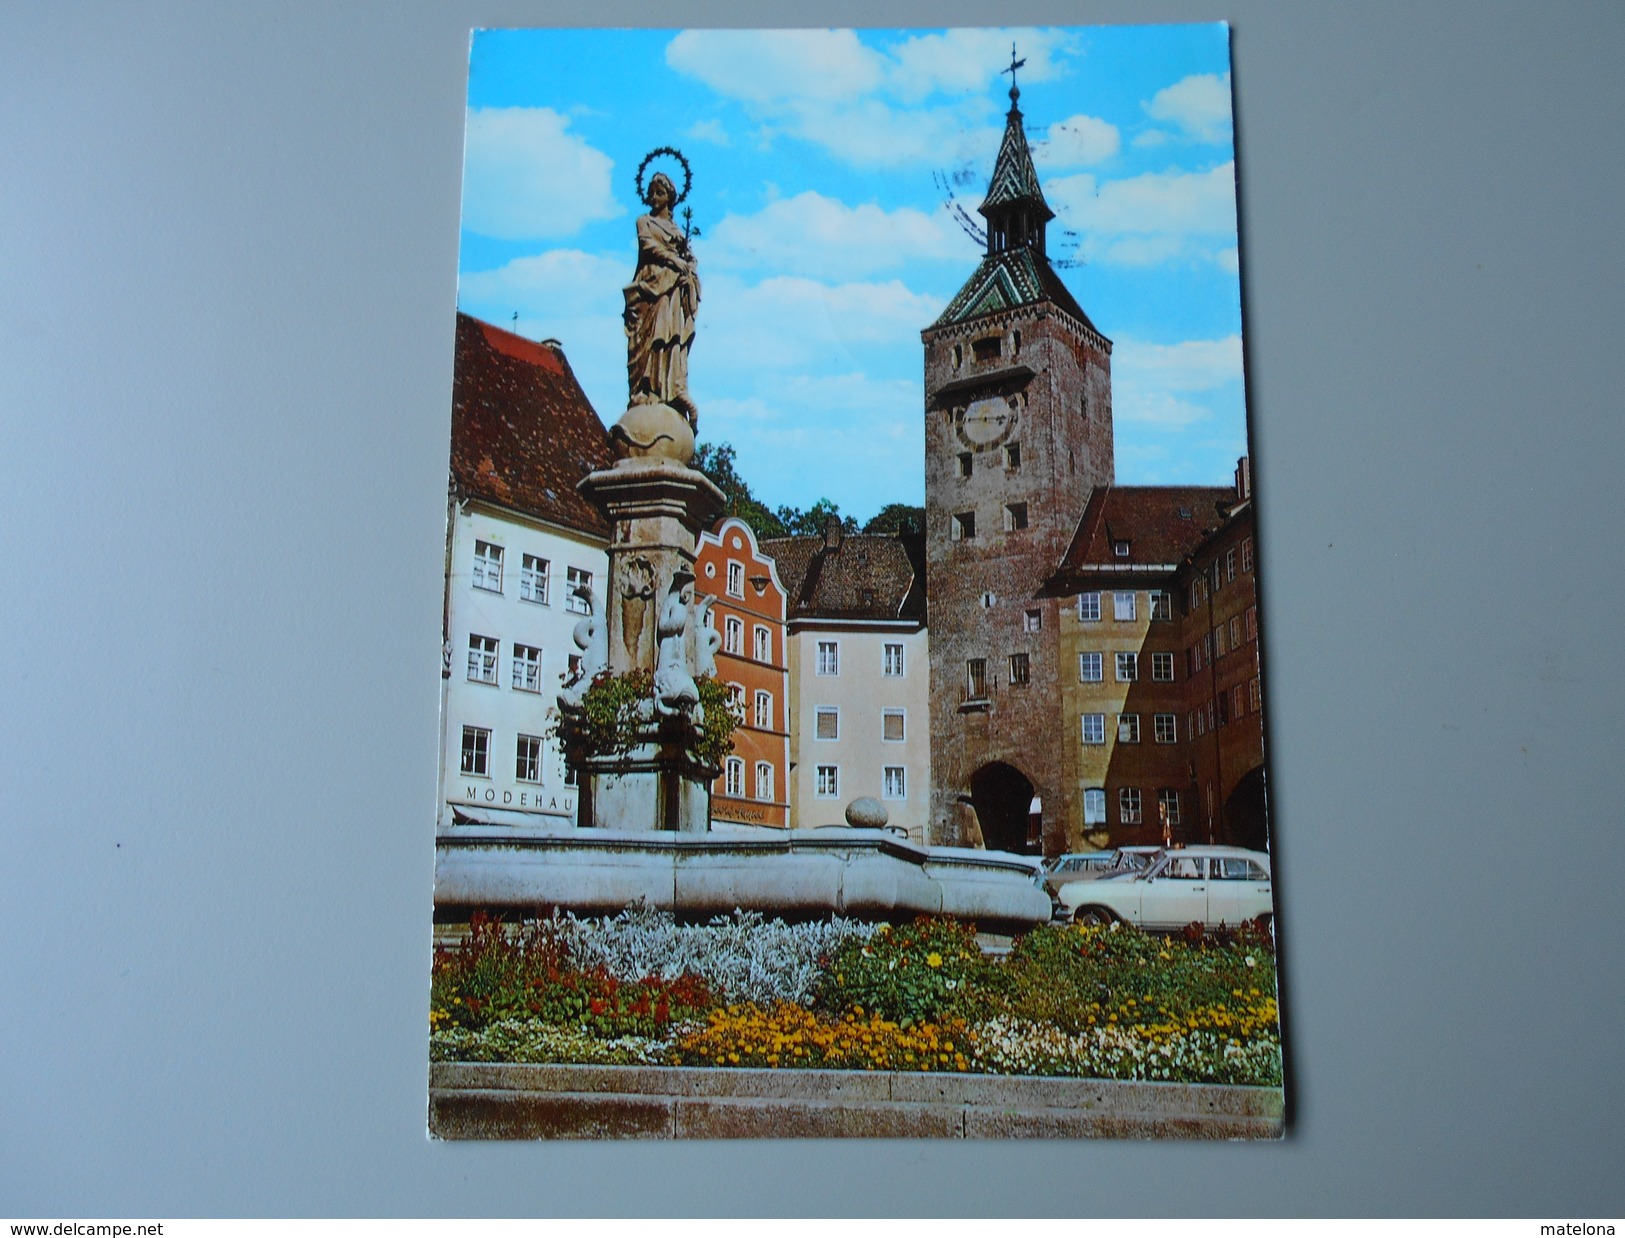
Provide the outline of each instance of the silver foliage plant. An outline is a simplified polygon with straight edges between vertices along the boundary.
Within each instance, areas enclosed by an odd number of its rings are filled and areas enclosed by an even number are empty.
[[[829,959],[846,940],[867,940],[875,926],[843,919],[793,924],[765,919],[760,913],[741,911],[717,917],[705,925],[678,925],[669,914],[636,905],[612,918],[580,919],[568,914],[542,923],[540,927],[564,947],[571,961],[582,968],[602,966],[618,980],[631,982],[650,976],[673,980],[687,973],[703,978],[727,1004],[750,1002],[765,1006],[782,1001],[807,1006],[820,975],[819,959]]]

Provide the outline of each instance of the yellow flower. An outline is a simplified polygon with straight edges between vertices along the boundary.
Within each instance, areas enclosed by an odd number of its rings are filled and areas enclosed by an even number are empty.
[[[943,961],[941,955],[934,951],[929,953],[926,960],[927,966],[935,969],[940,967]]]

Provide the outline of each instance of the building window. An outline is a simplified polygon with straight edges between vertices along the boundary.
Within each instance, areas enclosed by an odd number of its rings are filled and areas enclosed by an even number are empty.
[[[958,477],[963,478],[968,478],[972,475],[973,465],[973,453],[958,453],[957,460]]]
[[[762,801],[772,801],[774,797],[774,768],[769,762],[758,762],[755,767],[755,799]]]
[[[839,674],[839,662],[838,641],[819,641],[817,645],[816,674],[823,676],[832,676]]]
[[[1081,730],[1082,742],[1087,745],[1101,745],[1105,743],[1104,713],[1086,713],[1081,716]]]
[[[1172,595],[1165,591],[1153,591],[1149,594],[1151,610],[1150,616],[1153,621],[1166,621],[1172,619]]]
[[[1125,825],[1136,825],[1141,823],[1141,796],[1138,788],[1124,787],[1119,790],[1119,822]]]
[[[1216,558],[1209,568],[1210,584],[1212,591],[1216,593],[1222,588],[1221,568],[1221,564]]]
[[[952,366],[956,371],[961,367],[963,360],[963,345],[955,344],[952,350]]]
[[[1103,677],[1103,658],[1101,652],[1083,652],[1078,655],[1078,674],[1081,682],[1100,682]]]
[[[1014,685],[1027,685],[1030,681],[1030,661],[1029,654],[1022,652],[1009,655],[1009,684]]]
[[[567,672],[564,678],[565,683],[574,683],[582,675],[582,656],[574,654],[567,655]]]
[[[1115,677],[1118,682],[1135,682],[1138,678],[1138,654],[1134,652],[1124,652],[1120,651],[1115,654]]]
[[[1001,355],[1002,347],[1002,336],[991,336],[973,341],[972,347],[975,358],[979,361],[985,361],[997,358]]]
[[[1257,606],[1250,606],[1245,613],[1245,630],[1246,638],[1250,641],[1257,639]]]
[[[900,643],[886,643],[883,647],[883,675],[887,677],[903,677],[905,672],[904,651],[904,645]]]
[[[740,725],[744,722],[746,715],[746,696],[744,687],[736,683],[728,683],[727,688],[729,709]]]
[[[547,605],[549,600],[549,561],[526,553],[522,558],[522,564],[519,595],[521,600]]]
[[[1152,681],[1157,682],[1172,682],[1174,678],[1174,656],[1172,652],[1164,651],[1152,652]]]
[[[730,654],[738,655],[743,653],[743,636],[744,626],[742,620],[734,616],[726,616],[724,620],[724,631],[723,652]]]
[[[1021,465],[1021,450],[1019,442],[1007,444],[1004,449],[1004,462],[1007,470],[1019,470]]]
[[[565,787],[570,788],[576,788],[579,784],[578,771],[572,767],[566,765],[563,782]]]
[[[996,595],[990,591],[984,591],[980,597],[980,604],[985,609],[991,609],[996,603]]]
[[[1081,622],[1095,622],[1101,619],[1100,592],[1087,592],[1079,595],[1078,604],[1078,617]]]
[[[724,777],[724,795],[731,797],[738,798],[743,796],[744,784],[744,761],[737,757],[728,757],[725,762]]]
[[[818,706],[815,711],[815,738],[819,740],[837,740],[839,736],[839,712],[838,707],[828,706]]]
[[[1252,710],[1257,713],[1261,708],[1261,694],[1260,677],[1254,675],[1249,684],[1249,698]]]
[[[1246,714],[1246,699],[1244,687],[1238,684],[1232,690],[1233,716],[1239,719]]]
[[[1118,540],[1114,542],[1114,555],[1117,557],[1129,557],[1131,549],[1131,543],[1126,540]]]
[[[1100,788],[1090,788],[1085,790],[1083,805],[1083,822],[1085,827],[1105,824],[1106,800],[1105,791]]]
[[[462,730],[461,760],[460,769],[462,774],[485,777],[490,773],[488,764],[490,732],[489,728],[482,728],[465,725]]]
[[[1026,529],[1028,525],[1028,510],[1027,503],[1021,503],[1009,504],[1005,506],[1005,531],[1017,531]]]
[[[1029,609],[1024,612],[1024,630],[1028,632],[1039,632],[1042,628],[1042,609]]]
[[[541,766],[540,757],[542,746],[542,738],[532,735],[521,734],[517,736],[515,777],[518,782],[539,783],[541,780]]]
[[[1213,634],[1215,658],[1223,657],[1228,651],[1226,626],[1221,622]]]
[[[567,567],[566,583],[568,589],[564,608],[570,613],[589,615],[593,612],[589,597],[585,596],[591,589],[593,574],[589,571],[573,567]],[[579,597],[578,590],[583,594]]]
[[[1243,540],[1241,547],[1241,566],[1243,572],[1251,572],[1253,568],[1253,543],[1250,537]]]
[[[772,662],[772,639],[770,629],[764,626],[758,625],[753,628],[754,656],[757,661],[767,663]]]
[[[542,649],[516,643],[513,647],[512,680],[512,687],[517,690],[532,692],[540,692],[542,687],[541,678]]]
[[[494,638],[471,634],[469,640],[467,676],[470,681],[486,683],[493,685],[497,683],[497,662],[499,642]]]
[[[839,780],[838,765],[817,765],[816,770],[816,796],[820,798],[836,798],[839,794]]]
[[[501,593],[502,588],[502,569],[503,547],[481,540],[476,539],[472,578],[472,583],[475,588]]]
[[[1173,713],[1155,713],[1154,718],[1154,738],[1156,743],[1163,744],[1172,744],[1177,742],[1177,716]]]
[[[1241,632],[1242,619],[1240,615],[1231,617],[1228,624],[1230,645],[1232,649],[1239,649],[1242,643]]]
[[[1225,560],[1225,577],[1227,582],[1234,580],[1236,572],[1236,549],[1232,547],[1226,551]]]
[[[882,739],[886,742],[901,742],[905,741],[906,723],[905,711],[900,709],[887,709],[882,711]]]
[[[964,512],[956,514],[952,517],[951,540],[973,540],[976,535],[976,521],[974,512]]]
[[[1163,789],[1158,791],[1159,815],[1163,823],[1171,826],[1181,824],[1179,793],[1175,789]]]
[[[1134,621],[1136,617],[1136,594],[1131,591],[1119,591],[1113,593],[1113,603],[1114,619],[1118,621]]]
[[[1190,733],[1200,737],[1206,734],[1207,729],[1203,710],[1199,709],[1194,713],[1194,722],[1189,728]]]
[[[764,690],[757,690],[754,695],[754,706],[753,723],[757,729],[768,730],[773,728],[773,699],[771,693]]]
[[[977,658],[968,660],[967,665],[967,690],[969,699],[978,700],[987,698],[986,659]]]
[[[729,596],[739,598],[744,598],[744,569],[742,564],[734,561],[728,561],[726,571],[726,591]]]
[[[906,772],[904,766],[885,766],[883,770],[883,798],[890,800],[901,800],[906,798]]]
[[[1140,720],[1138,714],[1124,713],[1118,715],[1118,733],[1117,738],[1119,743],[1140,743]]]

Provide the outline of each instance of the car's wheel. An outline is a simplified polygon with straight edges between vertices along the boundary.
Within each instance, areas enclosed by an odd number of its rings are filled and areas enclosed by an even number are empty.
[[[1079,909],[1074,916],[1074,922],[1080,925],[1097,926],[1105,926],[1111,924],[1115,918],[1111,912],[1105,908],[1098,906],[1086,906]]]

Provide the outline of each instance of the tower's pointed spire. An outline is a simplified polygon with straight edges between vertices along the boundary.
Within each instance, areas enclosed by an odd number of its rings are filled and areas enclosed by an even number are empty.
[[[1012,78],[1009,94],[1011,102],[1005,131],[990,180],[987,195],[978,210],[988,221],[988,253],[995,253],[1004,249],[1027,245],[1033,245],[1041,255],[1044,251],[1045,225],[1055,216],[1044,199],[1025,134],[1018,102],[1020,93],[1014,72],[1026,62],[1017,58],[1013,43],[1011,65],[1005,70]]]

